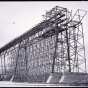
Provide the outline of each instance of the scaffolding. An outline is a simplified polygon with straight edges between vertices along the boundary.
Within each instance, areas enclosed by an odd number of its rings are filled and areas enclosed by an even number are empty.
[[[0,65],[1,74],[4,78],[2,79],[7,80],[19,81],[35,82],[46,82],[46,81],[50,74],[51,73],[58,72],[56,73],[63,72],[82,72],[86,73],[86,66],[85,49],[84,42],[83,25],[82,20],[86,14],[88,12],[78,9],[76,13],[72,17],[72,12],[68,11],[68,9],[63,7],[55,6],[55,7],[50,10],[51,11],[46,11],[46,12],[43,16],[43,21],[22,35],[20,37],[16,38],[4,46],[0,48],[0,59],[1,67]],[[84,68],[81,67],[83,64]],[[82,14],[79,13],[83,12],[82,13]]]

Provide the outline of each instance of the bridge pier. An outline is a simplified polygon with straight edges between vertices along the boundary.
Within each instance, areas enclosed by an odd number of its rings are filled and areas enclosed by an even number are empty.
[[[84,73],[80,73],[74,72],[76,73],[72,72],[67,72],[63,73],[50,73],[50,75],[46,82],[46,83],[51,84],[59,84],[60,86],[63,85],[61,86],[70,85],[76,85],[76,83],[81,83],[84,79],[85,81],[87,77],[88,79],[88,74]]]
[[[46,82],[47,83],[54,84],[58,84],[62,76],[62,75],[61,71],[60,73],[50,73],[50,75]]]
[[[14,78],[14,75],[13,75],[10,80],[12,82]]]

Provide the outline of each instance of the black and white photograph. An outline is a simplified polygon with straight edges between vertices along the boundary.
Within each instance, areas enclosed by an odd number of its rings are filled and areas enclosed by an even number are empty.
[[[88,85],[88,33],[88,1],[0,1],[0,87],[43,87],[60,87],[64,86],[75,87],[83,86],[87,87]]]

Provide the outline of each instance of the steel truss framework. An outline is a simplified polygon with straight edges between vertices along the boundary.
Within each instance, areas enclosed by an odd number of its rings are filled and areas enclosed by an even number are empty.
[[[78,9],[76,13],[72,17],[72,12],[69,12],[67,8],[59,7],[60,6],[56,6],[49,11],[48,12],[46,11],[45,15],[43,15],[44,20],[33,28],[25,33],[21,36],[13,40],[0,49],[0,66],[1,74],[4,75],[3,78],[5,80],[24,81],[33,82],[46,82],[46,81],[48,77],[51,72],[68,72],[66,71],[73,72],[86,72],[86,65],[85,50],[84,43],[83,26],[81,22],[87,12],[82,10]],[[82,69],[81,65],[85,66],[84,67],[84,69]],[[82,15],[79,13],[82,12]]]

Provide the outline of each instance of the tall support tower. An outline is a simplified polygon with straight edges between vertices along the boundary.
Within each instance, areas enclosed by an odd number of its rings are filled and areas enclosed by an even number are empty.
[[[45,21],[46,20],[52,19],[49,21],[49,25],[52,27],[53,26],[56,26],[55,31],[55,47],[53,56],[52,71],[53,72],[64,72],[62,71],[66,72],[68,71],[69,72],[86,72],[86,65],[85,50],[84,41],[83,26],[82,22],[81,22],[84,17],[85,16],[87,12],[83,10],[78,9],[76,13],[72,17],[72,12],[69,12],[67,8],[64,8],[57,6],[55,7],[51,10],[47,12],[47,10],[45,15],[43,15]],[[54,20],[54,24],[52,26],[52,23]],[[62,29],[60,28],[64,28],[64,30]]]

